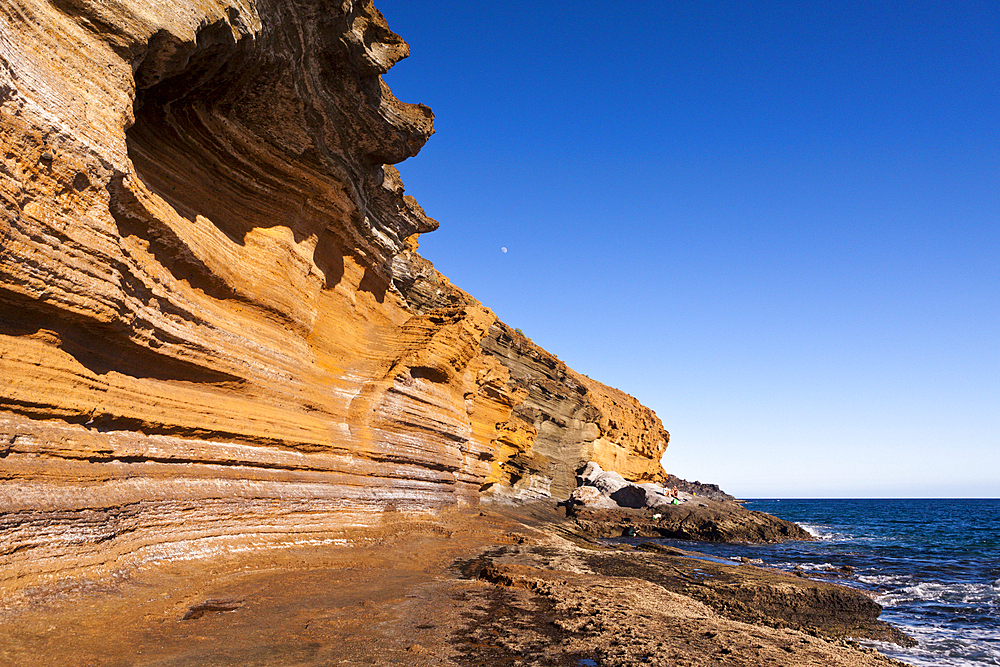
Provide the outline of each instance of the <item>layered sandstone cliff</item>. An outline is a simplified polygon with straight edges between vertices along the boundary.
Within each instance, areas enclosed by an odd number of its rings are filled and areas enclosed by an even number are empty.
[[[576,472],[590,459],[635,481],[659,480],[668,435],[655,415],[628,395],[581,376],[507,326],[475,299],[453,286],[417,253],[416,236],[437,226],[405,192],[393,164],[415,155],[433,132],[430,109],[397,101],[380,77],[409,50],[368,0],[205,0],[165,3],[142,0],[13,0],[0,5],[0,570],[8,581],[78,566],[191,555],[322,538],[339,527],[374,522],[382,511],[474,504],[483,496],[508,499],[569,496]]]

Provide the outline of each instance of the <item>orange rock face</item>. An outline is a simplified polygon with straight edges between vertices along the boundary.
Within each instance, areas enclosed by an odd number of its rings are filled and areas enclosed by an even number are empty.
[[[451,284],[416,252],[416,236],[437,226],[407,194],[393,165],[415,155],[433,132],[431,110],[396,100],[380,77],[409,50],[370,2],[304,0],[94,1],[15,0],[0,6],[0,541],[0,571],[9,579],[79,565],[174,557],[312,539],[392,509],[410,511],[495,498],[568,497],[577,470],[590,460],[637,481],[658,480],[668,436],[657,417],[633,398],[578,375],[499,321],[492,312]]]

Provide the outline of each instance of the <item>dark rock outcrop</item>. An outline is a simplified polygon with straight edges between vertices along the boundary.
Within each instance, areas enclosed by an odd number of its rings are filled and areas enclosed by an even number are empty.
[[[611,509],[573,505],[567,506],[567,514],[584,533],[594,537],[617,537],[624,536],[656,537],[717,542],[742,542],[755,543],[813,539],[809,533],[796,524],[764,513],[747,510],[737,503],[701,499],[677,505],[666,504],[652,509]]]
[[[667,474],[663,482],[663,486],[670,488],[675,488],[680,491],[698,496],[721,501],[734,501],[736,498],[725,492],[716,484],[706,484],[698,481],[692,482],[679,478],[672,474]]]
[[[702,560],[692,560],[691,554],[653,543],[645,543],[638,548],[656,555],[651,558],[620,558],[597,553],[587,559],[588,565],[595,572],[609,576],[634,577],[657,583],[672,591],[697,599],[728,618],[746,623],[810,631],[821,636],[866,638],[911,645],[914,641],[894,627],[878,619],[883,608],[863,592],[825,582],[801,579],[781,572],[744,565],[730,565]]]

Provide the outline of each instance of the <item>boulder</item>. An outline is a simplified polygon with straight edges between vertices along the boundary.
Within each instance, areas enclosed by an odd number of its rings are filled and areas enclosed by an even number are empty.
[[[622,477],[619,473],[613,472],[603,472],[594,479],[591,485],[599,490],[606,495],[611,495],[622,488],[631,484]]]
[[[574,490],[570,497],[571,503],[597,509],[614,509],[618,507],[614,500],[600,492],[598,489],[592,486],[581,486]]]
[[[653,483],[644,483],[637,486],[639,486],[647,491],[647,495],[650,496],[651,501],[656,497],[666,497],[667,492],[661,485]]]
[[[591,460],[577,476],[577,481],[579,486],[588,485],[592,485],[595,480],[602,474],[606,472],[595,462]]]

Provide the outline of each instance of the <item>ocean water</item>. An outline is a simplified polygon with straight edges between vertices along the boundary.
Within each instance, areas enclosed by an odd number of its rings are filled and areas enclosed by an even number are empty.
[[[698,542],[696,550],[719,558],[760,558],[768,566],[834,575],[821,578],[873,592],[884,609],[881,618],[898,626],[919,642],[915,648],[902,648],[891,644],[869,643],[883,653],[913,665],[933,667],[1000,665],[1000,499],[911,499],[839,500],[754,500],[746,502],[746,508],[761,511],[798,523],[819,539],[814,542],[793,542],[776,545],[720,545]],[[694,549],[691,542],[661,540],[681,548]],[[850,574],[834,571],[845,566],[854,568]]]

